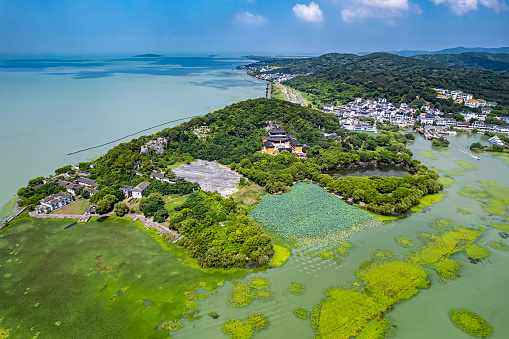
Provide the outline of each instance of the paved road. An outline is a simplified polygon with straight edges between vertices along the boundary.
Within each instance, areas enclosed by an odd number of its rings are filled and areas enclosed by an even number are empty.
[[[290,102],[299,104],[303,106],[307,106],[306,102],[304,100],[301,95],[297,92],[282,85],[281,84],[285,98],[286,101],[290,101]]]

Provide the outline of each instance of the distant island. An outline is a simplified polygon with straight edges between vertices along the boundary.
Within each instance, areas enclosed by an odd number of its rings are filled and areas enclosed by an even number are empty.
[[[141,58],[151,58],[162,57],[162,55],[156,54],[139,54],[141,55],[136,55],[132,57]]]

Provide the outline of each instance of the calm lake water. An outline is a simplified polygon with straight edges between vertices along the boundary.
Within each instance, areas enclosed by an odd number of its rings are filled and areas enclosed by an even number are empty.
[[[132,58],[128,56],[98,57],[87,56],[74,58],[56,56],[49,58],[0,58],[0,157],[2,161],[0,168],[0,208],[15,195],[19,187],[26,185],[28,179],[52,174],[55,169],[64,165],[87,161],[104,153],[115,144],[70,156],[65,154],[85,148],[105,143],[149,127],[177,119],[204,114],[238,101],[265,95],[265,83],[250,78],[235,69],[238,65],[249,63],[249,60],[238,57],[188,57]],[[180,123],[176,122],[143,133],[135,136],[146,135]]]
[[[497,230],[486,226],[495,223],[503,223],[506,217],[490,215],[483,210],[479,201],[458,195],[464,186],[478,188],[482,185],[475,180],[488,180],[497,182],[499,186],[509,187],[508,162],[485,153],[480,155],[481,160],[477,161],[461,151],[473,142],[479,141],[486,142],[487,137],[479,135],[459,135],[450,138],[452,147],[444,152],[432,148],[430,142],[420,137],[409,148],[414,152],[414,157],[430,167],[446,170],[459,167],[455,160],[466,161],[478,167],[478,170],[467,170],[454,177],[454,184],[443,191],[448,195],[443,201],[425,209],[423,213],[416,213],[407,218],[374,226],[354,233],[345,237],[356,246],[340,264],[332,260],[324,260],[319,257],[307,257],[301,253],[307,248],[296,249],[284,266],[247,276],[244,280],[256,276],[267,277],[276,296],[275,300],[267,302],[256,301],[243,308],[233,308],[227,305],[228,294],[234,284],[228,282],[216,290],[216,295],[199,302],[201,319],[191,323],[185,322],[183,328],[174,334],[172,338],[226,338],[221,329],[225,320],[231,318],[244,320],[247,315],[260,312],[269,316],[271,322],[268,329],[255,334],[255,338],[313,338],[310,321],[296,318],[292,312],[300,306],[310,311],[322,299],[327,288],[335,286],[351,287],[356,278],[355,273],[361,263],[369,260],[371,253],[378,249],[389,249],[401,258],[412,249],[405,249],[396,243],[395,238],[401,236],[417,241],[413,249],[423,244],[417,237],[418,232],[433,231],[428,225],[437,218],[445,218],[464,226],[483,226],[488,228],[483,237],[484,242],[477,242],[483,247],[490,240],[502,241],[509,246],[509,241],[500,237]],[[492,338],[507,338],[509,331],[507,317],[509,306],[506,290],[509,285],[509,270],[507,266],[509,253],[491,249],[491,255],[477,264],[471,264],[464,253],[455,254],[452,258],[461,262],[463,266],[459,278],[440,283],[438,274],[428,269],[432,287],[421,291],[409,300],[398,303],[387,315],[397,327],[396,338],[404,339],[415,338],[466,339],[471,337],[452,326],[448,316],[449,309],[466,308],[478,313],[491,323],[495,331]],[[287,290],[289,284],[294,281],[304,283],[307,289],[303,296],[290,295]],[[437,160],[432,160],[420,154],[431,151]],[[206,315],[210,312],[216,312],[221,316],[216,320]],[[470,211],[472,215],[465,215],[458,212],[458,207]]]

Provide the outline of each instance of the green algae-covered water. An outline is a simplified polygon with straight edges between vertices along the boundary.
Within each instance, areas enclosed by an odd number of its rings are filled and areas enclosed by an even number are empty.
[[[267,278],[274,296],[272,300],[255,300],[244,307],[232,307],[227,303],[236,280],[230,280],[233,275],[220,271],[214,274],[177,265],[179,258],[163,250],[153,239],[131,223],[107,219],[65,229],[69,222],[22,219],[0,234],[0,285],[4,294],[0,308],[0,329],[11,329],[10,339],[37,336],[41,338],[74,338],[78,333],[92,337],[117,338],[166,337],[165,332],[157,329],[163,315],[174,316],[177,311],[168,301],[186,304],[184,291],[203,285],[209,289],[217,280],[228,279],[212,292],[201,287],[193,301],[187,301],[188,307],[194,309],[196,320],[181,319],[182,328],[170,334],[172,338],[229,338],[222,329],[227,319],[247,320],[248,315],[262,313],[268,317],[271,325],[254,334],[254,338],[314,338],[310,319],[298,319],[293,313],[298,307],[311,312],[325,296],[325,291],[332,286],[362,290],[356,272],[362,264],[369,260],[374,251],[384,249],[394,252],[398,259],[404,259],[404,254],[412,255],[424,244],[417,234],[423,232],[438,232],[429,226],[437,219],[447,219],[456,225],[486,229],[481,238],[474,243],[491,251],[489,256],[474,264],[462,251],[449,257],[463,264],[456,279],[442,279],[435,270],[425,267],[431,287],[393,305],[393,309],[385,313],[384,319],[390,319],[390,332],[397,338],[472,338],[454,326],[449,319],[449,310],[461,308],[477,312],[494,327],[492,338],[506,338],[509,333],[509,303],[505,293],[509,282],[509,253],[486,246],[489,241],[496,241],[509,246],[509,239],[502,238],[503,232],[488,225],[508,223],[505,188],[509,187],[507,159],[484,153],[479,162],[464,152],[473,141],[487,142],[485,135],[459,135],[451,138],[451,147],[446,150],[433,149],[430,142],[418,136],[411,148],[415,157],[430,167],[440,169],[441,175],[449,179],[444,200],[406,218],[390,222],[371,224],[347,233],[340,239],[354,244],[348,254],[336,259],[324,260],[317,253],[317,249],[306,246],[294,248],[292,254],[283,266],[251,274],[236,281],[246,283],[253,277]],[[291,294],[288,288],[291,283],[302,283],[306,289],[302,295]],[[396,242],[396,238],[408,238],[416,243],[407,249]],[[19,258],[28,253],[32,258],[30,263],[19,263]],[[62,246],[67,241],[75,241],[72,246]]]
[[[229,282],[215,290],[217,294],[197,303],[202,319],[184,324],[183,328],[172,334],[172,338],[228,338],[227,334],[222,334],[222,326],[228,318],[245,320],[248,314],[262,313],[268,316],[270,321],[268,328],[255,334],[253,338],[313,338],[314,334],[309,319],[303,320],[294,316],[293,311],[300,307],[309,311],[325,297],[325,291],[330,287],[342,286],[351,288],[357,280],[355,274],[361,264],[369,260],[372,252],[378,249],[392,250],[400,258],[424,244],[416,235],[420,232],[436,232],[428,225],[437,218],[445,218],[457,225],[487,228],[480,240],[475,243],[490,250],[491,254],[476,264],[472,263],[463,252],[454,254],[450,259],[461,262],[463,266],[456,279],[446,279],[443,283],[435,271],[427,268],[430,288],[421,290],[413,297],[395,304],[393,310],[387,312],[384,318],[390,318],[394,338],[471,338],[471,336],[454,327],[448,316],[449,309],[465,308],[478,313],[492,325],[495,331],[491,338],[506,338],[509,334],[509,325],[506,320],[509,313],[509,305],[506,290],[509,285],[508,253],[487,247],[487,242],[494,240],[509,245],[509,239],[504,239],[499,235],[500,231],[487,225],[503,223],[507,218],[507,205],[504,215],[489,214],[483,208],[483,202],[459,194],[466,186],[477,190],[492,185],[483,185],[478,181],[493,181],[500,187],[509,187],[508,164],[505,160],[486,153],[480,155],[481,161],[476,160],[464,152],[472,142],[480,141],[486,143],[487,137],[479,135],[459,135],[451,138],[451,147],[446,150],[432,149],[430,142],[420,137],[410,147],[415,157],[428,166],[446,171],[455,171],[456,175],[440,174],[454,180],[444,191],[447,195],[444,200],[406,218],[369,227],[350,234],[347,240],[355,245],[350,253],[339,262],[332,260],[324,260],[317,255],[310,257],[305,255],[306,248],[293,248],[293,253],[283,266],[247,276],[242,282],[254,276],[267,277],[276,296],[272,301],[254,301],[246,307],[238,308],[230,307],[227,302],[233,284]],[[288,292],[288,287],[291,282],[305,283],[305,294],[293,295]],[[395,237],[409,238],[417,243],[411,248],[404,248],[396,242]],[[220,316],[216,320],[206,315],[214,311]]]

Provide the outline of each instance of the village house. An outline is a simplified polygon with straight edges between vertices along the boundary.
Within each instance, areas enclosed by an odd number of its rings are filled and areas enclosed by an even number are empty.
[[[89,192],[90,196],[92,196],[100,191],[89,187],[84,187],[83,190]]]
[[[121,187],[120,188],[120,189],[124,194],[125,197],[128,198],[132,196],[132,192],[133,188],[134,187],[125,185]]]
[[[43,213],[50,212],[61,207],[65,206],[73,201],[73,198],[71,194],[66,194],[62,192],[57,193],[40,200],[40,204],[35,207],[35,211],[38,213]]]
[[[149,182],[142,182],[132,189],[132,194],[133,198],[137,199],[141,199],[142,197],[142,193],[149,187],[151,183]]]
[[[163,182],[170,183],[174,183],[174,181],[169,178],[165,177],[164,173],[152,173],[149,177],[160,181]]]
[[[94,188],[98,186],[98,182],[97,181],[82,177],[81,177],[74,181],[78,184],[83,185],[89,187],[94,187]]]

